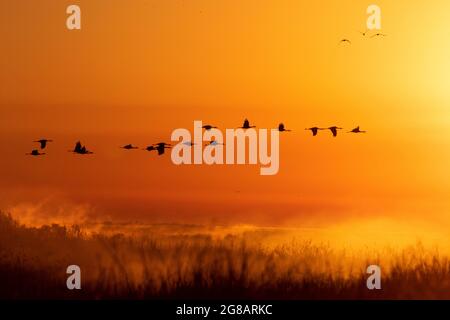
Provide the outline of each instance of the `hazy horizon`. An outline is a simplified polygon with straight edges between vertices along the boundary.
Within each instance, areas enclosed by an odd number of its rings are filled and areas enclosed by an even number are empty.
[[[127,221],[269,226],[326,226],[364,221],[388,220],[408,227],[410,236],[434,237],[432,232],[449,226],[450,154],[449,115],[450,95],[446,85],[450,68],[448,61],[450,46],[444,42],[449,23],[444,13],[450,6],[446,1],[395,3],[381,0],[377,3],[382,9],[382,31],[388,35],[381,39],[364,38],[358,33],[365,28],[367,3],[363,1],[329,1],[324,4],[295,2],[286,0],[248,1],[181,1],[78,1],[82,9],[82,30],[72,32],[65,28],[65,9],[69,2],[44,1],[0,4],[0,17],[4,38],[0,55],[5,63],[0,79],[0,143],[3,147],[0,171],[0,210],[12,213],[26,222]],[[161,141],[169,141],[172,130],[180,128],[192,129],[194,119],[224,128],[240,126],[245,117],[260,128],[273,128],[281,122],[294,131],[281,136],[279,174],[269,177],[259,176],[258,166],[173,166],[169,153],[161,157],[140,150],[126,152],[118,147],[130,143],[143,147]],[[325,127],[337,125],[349,130],[359,125],[368,132],[364,135],[340,134],[334,139],[328,131],[314,138],[304,129],[315,125]],[[45,157],[33,158],[24,156],[37,146],[33,141],[40,138],[53,138]],[[80,139],[95,155],[81,158],[67,152]],[[339,46],[339,39],[352,38],[352,46]]]

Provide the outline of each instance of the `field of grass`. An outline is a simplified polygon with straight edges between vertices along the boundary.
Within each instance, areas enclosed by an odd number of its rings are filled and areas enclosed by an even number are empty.
[[[294,240],[271,246],[264,244],[265,233],[257,230],[249,230],[238,233],[231,233],[218,237],[199,232],[192,233],[151,231],[138,235],[98,232],[86,233],[77,226],[67,227],[56,225],[37,227],[24,227],[6,214],[0,214],[0,299],[44,299],[49,298],[72,299],[173,299],[177,298],[274,299],[392,299],[426,298],[450,299],[450,259],[435,250],[426,249],[419,244],[399,250],[388,249],[357,251],[332,249],[329,245],[318,244],[305,240],[300,241]],[[366,267],[371,264],[379,264],[382,268],[382,290],[369,291],[366,287]],[[66,267],[73,264],[80,265],[82,272],[82,289],[70,291],[66,287]]]

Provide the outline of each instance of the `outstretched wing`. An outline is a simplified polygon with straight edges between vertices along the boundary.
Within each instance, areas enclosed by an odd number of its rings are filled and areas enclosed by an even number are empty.
[[[78,141],[75,146],[74,151],[75,152],[81,152],[82,148],[81,142],[79,141]]]

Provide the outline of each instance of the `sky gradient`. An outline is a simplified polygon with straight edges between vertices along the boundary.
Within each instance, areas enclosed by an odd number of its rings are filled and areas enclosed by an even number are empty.
[[[387,37],[370,39],[358,34],[365,29],[367,1],[222,0],[109,1],[7,1],[0,3],[1,50],[0,97],[0,142],[3,146],[0,170],[0,209],[15,213],[31,223],[50,219],[73,222],[85,219],[218,224],[292,225],[320,225],[363,218],[422,222],[443,228],[449,226],[450,196],[450,93],[448,89],[450,44],[447,40],[450,26],[448,1],[376,1],[382,12],[382,31]],[[140,150],[126,152],[118,147],[130,142],[141,147],[161,141],[169,141],[172,130],[179,128],[193,129],[193,120],[199,120],[223,128],[234,128],[241,125],[245,117],[260,128],[273,128],[281,121],[294,131],[281,135],[280,170],[277,176],[259,176],[259,166],[174,166],[169,154],[161,157]],[[358,125],[369,132],[364,135],[340,134],[335,140],[328,131],[314,138],[304,128],[316,125],[322,127],[337,125],[350,130]],[[82,11],[82,31],[70,31],[65,28],[66,6],[79,4]],[[45,157],[35,158],[24,156],[36,146],[31,142],[42,137],[54,138]],[[67,152],[79,139],[96,154],[81,158]],[[339,45],[341,38],[352,39],[352,45]]]

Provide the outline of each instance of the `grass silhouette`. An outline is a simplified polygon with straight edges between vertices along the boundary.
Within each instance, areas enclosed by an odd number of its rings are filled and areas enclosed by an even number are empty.
[[[184,299],[363,299],[450,299],[450,262],[448,257],[440,255],[437,250],[428,250],[419,244],[398,251],[390,250],[368,251],[364,253],[332,249],[328,245],[315,244],[310,241],[295,241],[270,248],[263,246],[251,232],[237,235],[226,235],[219,239],[203,234],[188,235],[178,234],[150,234],[138,237],[120,234],[107,235],[102,233],[88,234],[76,226],[64,227],[56,224],[37,228],[22,226],[7,214],[0,214],[0,298],[5,299]],[[383,267],[382,290],[367,290],[366,285],[367,275],[365,271],[368,264],[379,264]],[[72,264],[80,265],[82,272],[82,290],[67,290],[66,285],[66,267]]]

